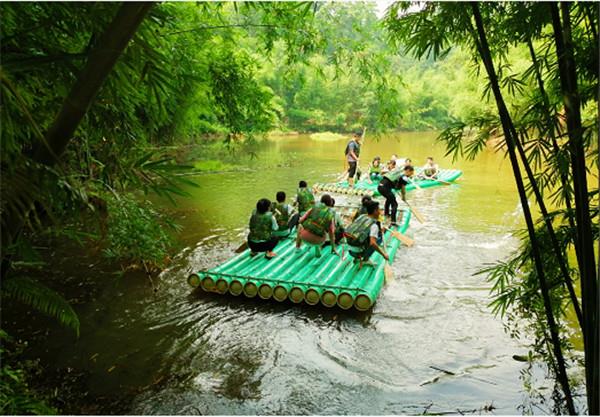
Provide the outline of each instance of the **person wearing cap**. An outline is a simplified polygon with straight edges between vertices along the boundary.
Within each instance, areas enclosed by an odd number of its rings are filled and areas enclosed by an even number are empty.
[[[362,133],[357,131],[352,134],[352,138],[348,143],[345,150],[345,155],[349,166],[348,171],[348,183],[350,187],[354,187],[354,177],[356,173],[359,160],[360,150],[360,142],[362,137]]]

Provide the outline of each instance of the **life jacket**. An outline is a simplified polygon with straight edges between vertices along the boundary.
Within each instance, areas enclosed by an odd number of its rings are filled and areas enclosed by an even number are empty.
[[[367,214],[367,210],[366,206],[362,205],[361,205],[358,211],[355,215],[353,219],[354,222],[360,215]]]
[[[344,152],[344,155],[348,155],[350,151],[350,145],[353,141],[354,142],[356,146],[354,150],[355,155],[358,157],[360,154],[360,144],[353,139],[348,142]]]
[[[319,203],[313,207],[310,213],[307,217],[302,224],[303,227],[312,233],[318,236],[324,237],[327,233],[330,227],[331,222],[334,218],[335,215],[332,209],[331,209],[323,203]]]
[[[383,175],[383,177],[388,179],[393,183],[395,184],[397,182],[399,178],[403,176],[403,169],[399,169],[397,168],[391,171],[390,171]]]
[[[276,202],[272,202],[271,209],[279,227],[279,230],[287,229],[289,220],[289,213],[286,207],[283,203]]]
[[[249,225],[250,231],[248,236],[248,240],[257,241],[265,241],[270,239],[272,235],[273,230],[272,217],[272,213],[268,212],[261,214],[258,213],[254,210],[250,219]]]
[[[299,213],[303,213],[310,209],[315,202],[314,196],[311,191],[306,188],[299,188],[297,196],[298,205],[298,209]]]
[[[349,245],[357,247],[369,247],[369,239],[370,229],[373,224],[377,223],[377,221],[366,214],[361,215],[346,229],[344,234],[346,238]],[[380,231],[381,234],[381,228]]]
[[[381,164],[377,165],[379,166],[375,166],[371,165],[370,168],[369,173],[372,174],[380,174],[381,172]]]

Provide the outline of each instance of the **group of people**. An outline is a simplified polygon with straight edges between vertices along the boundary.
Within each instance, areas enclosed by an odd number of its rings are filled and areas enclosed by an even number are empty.
[[[383,165],[380,156],[375,157],[369,166],[367,181],[371,183],[378,181],[378,191],[385,199],[384,212],[386,216],[390,215],[391,219],[391,226],[396,225],[398,203],[393,191],[395,188],[400,190],[402,200],[406,202],[405,186],[414,181],[414,179],[429,179],[434,180],[438,178],[439,172],[439,167],[434,161],[432,157],[428,157],[419,175],[415,177],[415,170],[409,158],[402,160],[393,154],[387,164]],[[350,187],[354,187],[354,177],[360,178],[360,173],[358,167],[362,137],[361,132],[354,132],[346,147],[345,153],[349,167],[347,172],[348,178],[348,183]]]
[[[264,252],[267,259],[277,256],[274,250],[280,240],[287,237],[296,229],[296,249],[300,250],[302,243],[313,245],[317,257],[321,256],[321,250],[324,246],[331,245],[332,251],[338,254],[336,245],[345,239],[349,248],[349,252],[360,264],[369,263],[368,259],[377,250],[387,261],[388,255],[382,245],[384,228],[379,221],[381,214],[379,203],[366,196],[362,198],[361,206],[352,218],[352,223],[346,228],[340,215],[334,210],[335,200],[328,194],[323,195],[318,203],[305,181],[300,181],[296,197],[292,205],[286,203],[286,194],[282,191],[276,192],[276,202],[263,197],[258,201],[249,221],[250,231],[247,239],[251,257]],[[377,191],[385,198],[384,215],[390,219],[390,226],[396,226],[398,205],[393,189],[399,189],[402,200],[406,201],[405,187],[415,179],[415,170],[410,159],[401,160],[394,154],[384,166],[380,157],[375,157],[369,167],[368,182],[378,181]],[[349,186],[354,187],[354,178],[357,174],[362,136],[361,132],[355,132],[346,147],[345,154],[349,168],[347,172]],[[436,179],[439,174],[439,169],[430,156],[417,178]]]
[[[321,257],[321,249],[331,244],[332,252],[338,254],[337,245],[345,238],[350,252],[362,268],[364,263],[369,264],[368,258],[377,250],[386,260],[390,258],[382,246],[384,229],[379,221],[380,215],[379,203],[368,197],[363,198],[361,206],[354,215],[352,223],[346,228],[339,213],[334,210],[335,200],[328,194],[324,194],[318,203],[305,181],[300,181],[294,205],[286,204],[286,193],[280,190],[276,195],[276,201],[272,202],[266,198],[259,199],[250,218],[249,227],[248,243],[251,257],[264,252],[267,259],[277,256],[274,250],[280,240],[289,236],[296,228],[296,237],[295,242],[296,250],[300,250],[303,243],[313,246],[317,257]]]

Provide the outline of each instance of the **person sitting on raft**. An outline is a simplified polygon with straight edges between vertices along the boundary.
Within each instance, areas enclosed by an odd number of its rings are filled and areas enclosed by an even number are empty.
[[[331,199],[332,203],[331,209],[332,209],[334,213],[335,231],[334,236],[335,234],[335,242],[340,242],[343,237],[344,233],[344,223],[339,213],[334,209],[335,205],[335,199],[333,198]],[[325,246],[330,245],[332,241],[328,240],[322,245]]]
[[[279,191],[276,195],[276,201],[271,203],[271,210],[277,222],[278,226],[278,230],[273,234],[279,238],[289,236],[290,231],[293,227],[292,223],[292,219],[293,209],[290,205],[285,203],[286,195],[284,191]]]
[[[423,167],[420,175],[419,176],[426,179],[430,179],[433,180],[437,178],[439,173],[439,169],[438,164],[434,163],[433,157],[429,157],[426,159],[426,163]]]
[[[363,214],[367,214],[367,210],[366,207],[368,202],[372,201],[372,200],[371,196],[367,195],[366,195],[362,197],[361,201],[361,205],[357,211],[356,211],[352,217],[352,221],[355,221],[359,216]]]
[[[344,235],[349,246],[349,253],[358,261],[360,261],[359,269],[365,264],[373,266],[369,259],[372,254],[376,251],[380,253],[385,260],[389,260],[389,256],[381,246],[383,242],[383,236],[381,224],[378,220],[380,215],[379,203],[375,201],[366,202],[367,214],[360,215],[346,230]]]
[[[373,160],[369,166],[368,177],[367,179],[369,183],[372,183],[373,181],[377,181],[381,180],[382,168],[383,168],[381,164],[381,158],[377,155]]]
[[[278,239],[273,233],[279,229],[276,219],[270,211],[271,203],[269,199],[263,198],[257,202],[256,207],[250,218],[249,225],[250,231],[248,237],[248,245],[251,251],[250,256],[255,256],[260,252],[265,252],[265,258],[270,259],[277,255],[272,251],[278,243]]]
[[[305,213],[300,220],[296,240],[296,249],[299,250],[302,242],[303,241],[309,244],[315,245],[315,256],[321,257],[320,248],[325,241],[328,234],[330,242],[332,242],[332,251],[337,254],[335,247],[335,214],[332,208],[333,203],[330,195],[324,194],[321,198],[321,202],[317,204]]]
[[[315,198],[312,192],[308,188],[307,182],[302,179],[299,183],[299,187],[297,193],[296,200],[295,204],[297,205],[299,215],[301,216],[312,207],[315,203]]]
[[[293,215],[289,223],[290,229],[298,225],[300,217],[304,215],[315,203],[315,198],[312,192],[308,188],[307,182],[303,180],[299,181],[299,186],[294,204],[297,208],[299,212]]]
[[[381,195],[386,198],[384,209],[385,216],[389,216],[391,207],[391,226],[396,226],[397,210],[398,204],[395,196],[392,190],[397,189],[401,190],[402,201],[406,201],[406,196],[405,187],[408,183],[414,174],[414,168],[408,165],[403,168],[395,168],[384,175],[378,186],[378,190]]]

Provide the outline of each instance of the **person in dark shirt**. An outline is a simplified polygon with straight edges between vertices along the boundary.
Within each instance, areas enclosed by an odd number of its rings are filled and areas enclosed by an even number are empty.
[[[378,190],[381,195],[386,198],[384,209],[384,215],[387,216],[391,214],[391,225],[394,226],[396,225],[398,203],[394,194],[393,189],[400,189],[402,201],[406,201],[406,195],[405,186],[409,183],[410,179],[414,174],[414,168],[407,164],[403,169],[396,167],[392,170],[384,175],[378,186]],[[391,166],[395,166],[394,162]]]
[[[357,166],[359,162],[361,134],[360,132],[353,133],[351,141],[347,144],[345,152],[346,158],[349,166],[348,171],[348,183],[350,187],[354,187],[354,177],[357,170]]]

